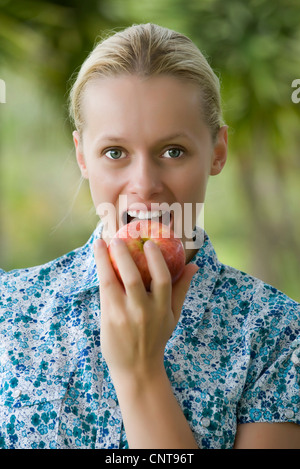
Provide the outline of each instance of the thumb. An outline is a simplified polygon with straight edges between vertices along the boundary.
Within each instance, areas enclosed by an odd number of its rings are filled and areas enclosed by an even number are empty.
[[[173,286],[172,291],[172,308],[176,322],[178,321],[181,313],[182,307],[192,279],[193,277],[199,269],[198,265],[192,264],[187,264],[185,267],[183,272],[180,278],[176,282]]]

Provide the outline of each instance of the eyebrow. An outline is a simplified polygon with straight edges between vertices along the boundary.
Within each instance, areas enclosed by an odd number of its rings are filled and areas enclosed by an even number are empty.
[[[116,135],[104,134],[97,139],[97,145],[98,145],[103,141],[121,142],[125,142],[128,140],[127,139],[118,135]],[[188,134],[184,132],[179,132],[160,138],[157,142],[156,140],[155,144],[160,144],[167,141],[174,140],[178,138],[189,138]]]
[[[178,138],[189,138],[188,134],[187,134],[184,132],[177,132],[179,133],[172,134],[167,136],[160,139],[159,139],[157,143],[162,143],[166,141],[175,140]]]
[[[99,141],[105,140],[106,141],[125,141],[127,140],[122,137],[115,135],[117,136],[111,135],[107,135],[103,134],[105,135],[100,136],[98,140]]]

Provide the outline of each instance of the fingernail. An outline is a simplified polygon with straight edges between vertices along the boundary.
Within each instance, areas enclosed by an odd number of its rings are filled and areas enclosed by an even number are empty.
[[[95,240],[94,243],[94,248],[101,248],[105,243],[105,241],[103,239],[99,238]]]
[[[156,244],[155,242],[151,240],[147,240],[144,245],[145,248],[146,246],[146,249],[151,249],[156,248]]]
[[[122,239],[118,238],[114,238],[112,239],[110,244],[114,246],[117,246],[122,244],[123,243]]]

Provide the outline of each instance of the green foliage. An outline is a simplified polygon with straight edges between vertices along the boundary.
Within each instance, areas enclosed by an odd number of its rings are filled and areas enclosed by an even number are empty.
[[[17,72],[24,67],[26,69],[30,66],[32,74],[42,82],[53,89],[57,99],[62,100],[67,90],[71,75],[76,71],[92,48],[97,37],[105,30],[121,26],[112,18],[108,19],[101,1],[97,0],[89,0],[89,2],[83,2],[79,0],[44,1],[24,0],[0,0],[0,67],[11,66]]]

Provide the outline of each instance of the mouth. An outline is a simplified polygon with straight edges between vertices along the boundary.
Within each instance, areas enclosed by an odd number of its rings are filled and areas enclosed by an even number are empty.
[[[125,225],[130,223],[134,220],[152,220],[164,224],[168,226],[172,225],[172,213],[168,211],[162,210],[143,211],[139,210],[135,211],[136,210],[130,210],[124,212],[122,216],[122,223]]]

